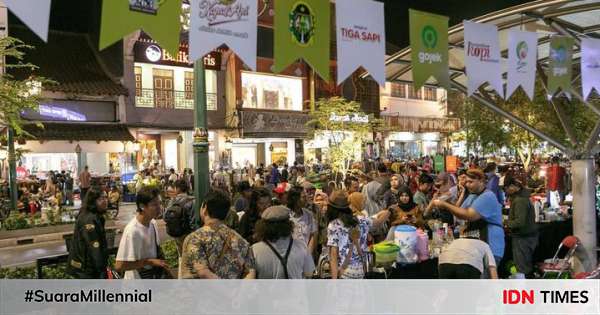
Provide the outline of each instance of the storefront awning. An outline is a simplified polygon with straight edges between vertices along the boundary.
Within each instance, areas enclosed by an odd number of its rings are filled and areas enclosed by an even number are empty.
[[[135,141],[135,139],[131,134],[126,126],[122,124],[102,124],[80,123],[65,123],[45,122],[41,128],[34,124],[28,124],[23,128],[32,135],[34,140],[77,141]]]

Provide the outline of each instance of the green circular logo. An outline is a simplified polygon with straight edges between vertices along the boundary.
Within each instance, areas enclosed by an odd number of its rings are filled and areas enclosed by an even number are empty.
[[[312,42],[315,32],[315,17],[311,9],[308,4],[300,1],[294,5],[292,10],[289,15],[289,31],[291,32],[294,39],[299,45],[303,46],[307,46]]]
[[[435,48],[437,44],[438,36],[436,31],[434,27],[428,25],[423,28],[422,33],[422,35],[421,33],[423,44],[424,44],[426,48],[431,49]]]

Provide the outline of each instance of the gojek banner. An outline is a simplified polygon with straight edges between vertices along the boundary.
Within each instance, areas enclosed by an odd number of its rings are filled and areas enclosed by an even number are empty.
[[[337,53],[337,83],[339,84],[351,75],[358,67],[363,66],[378,83],[381,87],[385,85],[385,42],[384,3],[367,0],[345,0],[336,2]]]
[[[177,55],[179,45],[180,37],[181,22],[180,17],[182,0],[103,0],[99,46],[101,50],[111,45],[122,38],[135,31],[141,29],[151,37],[173,56]]]
[[[596,93],[600,93],[600,40],[589,38],[582,38],[581,43],[581,49],[582,53],[581,60],[581,72],[582,80],[583,98],[587,99],[591,93],[592,89],[596,89]]]
[[[480,86],[486,82],[490,84],[500,96],[504,96],[502,76],[502,70],[497,25],[486,24],[464,21],[464,44],[466,72],[468,79],[468,96],[472,95]]]
[[[330,1],[318,0],[278,0],[274,3],[275,7],[274,36],[274,72],[281,72],[293,62],[301,58],[311,66],[325,81],[329,81],[330,31]]]
[[[534,97],[534,93],[536,73],[537,47],[537,34],[533,32],[527,32],[511,30],[508,35],[508,71],[507,84],[506,99],[510,98],[516,89],[521,86],[531,101]]]
[[[3,0],[7,8],[14,14],[38,36],[45,42],[47,42],[51,4],[51,0]]]
[[[550,46],[548,80],[547,84],[549,97],[555,94],[560,89],[566,96],[570,98],[570,93],[572,89],[571,81],[572,75],[572,49],[574,42],[573,38],[562,36],[555,36],[551,38]]]
[[[412,72],[415,89],[419,89],[433,76],[437,81],[439,86],[450,89],[448,51],[448,17],[433,14],[410,9],[409,11]]]
[[[245,64],[253,70],[256,70],[257,42],[257,0],[240,0],[234,1],[212,0],[191,0],[190,55],[193,61],[201,58],[215,48],[223,44],[225,44],[236,53]]]

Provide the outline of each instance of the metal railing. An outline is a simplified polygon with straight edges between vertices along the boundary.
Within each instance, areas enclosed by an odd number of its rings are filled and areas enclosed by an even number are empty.
[[[159,108],[174,109],[194,109],[194,95],[193,91],[181,91],[158,89],[142,89],[140,90],[136,90],[136,106],[139,107]],[[206,93],[207,105],[207,110],[217,110],[217,93]]]

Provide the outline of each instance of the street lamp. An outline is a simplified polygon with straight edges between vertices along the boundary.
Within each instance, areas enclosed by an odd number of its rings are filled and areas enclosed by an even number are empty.
[[[230,138],[227,138],[225,142],[225,148],[227,152],[228,159],[227,160],[228,165],[232,168],[232,147],[233,143]]]

